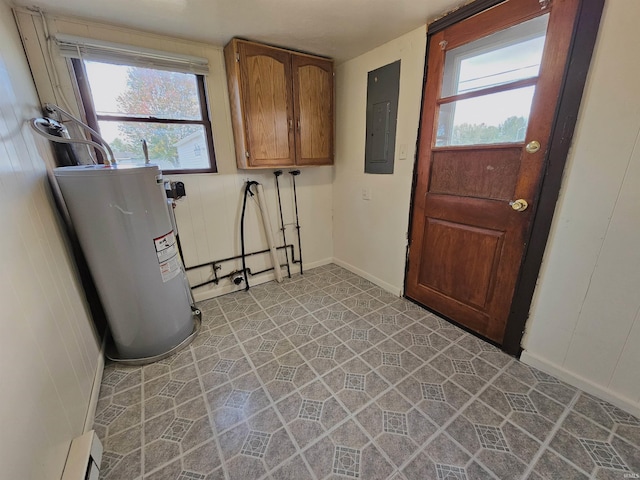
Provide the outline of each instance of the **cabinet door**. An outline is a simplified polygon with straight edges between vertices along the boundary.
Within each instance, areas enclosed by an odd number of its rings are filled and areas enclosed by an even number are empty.
[[[248,146],[248,166],[253,167],[261,167],[295,165],[295,149],[293,115],[290,54],[281,50],[249,43],[239,43],[240,67],[243,98],[244,121]]]
[[[299,55],[292,54],[293,88],[296,122],[296,149],[298,165],[320,165],[333,163],[333,65],[333,61]]]

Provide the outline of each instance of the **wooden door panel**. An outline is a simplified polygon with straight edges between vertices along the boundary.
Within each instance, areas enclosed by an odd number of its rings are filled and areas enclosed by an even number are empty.
[[[522,230],[514,227],[501,209],[493,208],[489,216],[479,222],[475,210],[482,211],[481,201],[474,207],[452,209],[446,206],[454,197],[441,196],[435,201],[430,201],[425,216],[420,223],[422,244],[422,251],[410,253],[410,261],[421,262],[411,268],[418,278],[407,284],[407,296],[416,299],[449,318],[453,319],[492,340],[500,343],[506,322],[506,317],[502,315],[503,305],[511,298],[515,284],[515,278],[510,272],[510,267],[514,260],[514,255],[522,241]],[[433,218],[431,214],[439,215],[444,218]]]
[[[441,220],[427,218],[423,238],[423,249],[428,250],[429,255],[422,255],[423,263],[420,269],[419,283],[422,287],[429,288],[450,297],[455,298],[462,303],[484,311],[489,303],[493,277],[497,270],[497,261],[499,260],[504,238],[504,232]]]
[[[498,8],[493,8],[485,11],[478,15],[474,22],[474,27],[469,29],[469,24],[464,21],[460,22],[449,27],[447,30],[449,38],[447,48],[451,49],[474,40],[478,37],[478,32],[482,32],[483,35],[488,35],[507,28],[527,20],[543,13],[545,9],[541,7],[541,0],[517,0],[519,1],[510,3],[508,16]]]
[[[545,162],[546,147],[559,96],[575,18],[580,0],[554,0],[544,9],[537,0],[524,0],[516,2],[505,2],[436,33],[431,37],[422,113],[406,286],[407,296],[499,343],[502,341],[535,209]],[[496,127],[500,133],[511,118],[527,120],[523,142],[493,145],[437,146],[437,136],[447,132],[437,119],[454,119],[449,111],[439,117],[443,105],[453,106],[463,112],[461,99],[487,97],[501,91],[514,91],[523,82],[535,88],[529,109],[518,116],[496,118],[491,108],[478,109],[454,125],[467,125],[480,133]],[[481,56],[534,38],[537,42],[539,69],[528,78],[500,81],[489,80],[473,90],[460,89],[461,82],[494,77],[476,70],[476,76],[462,76],[462,63],[471,59],[481,65]],[[530,205],[525,211],[513,211],[509,201],[524,198]],[[533,140],[542,145],[538,151],[525,151],[524,146]],[[443,89],[443,78],[455,82],[457,90]],[[445,65],[457,65],[458,70],[445,74]],[[528,21],[538,16],[548,14],[548,21]],[[447,51],[464,45],[446,60]],[[537,29],[532,37],[527,31],[535,23]],[[508,27],[513,27],[510,31],[486,38]],[[497,111],[506,106],[493,103]]]
[[[294,94],[296,125],[298,131],[297,154],[297,163],[303,165],[331,164],[333,160],[333,65],[332,61],[302,56],[293,55],[292,60],[292,67],[294,75]]]
[[[467,198],[445,195],[429,195],[429,200],[424,209],[424,217],[445,220],[449,220],[455,223],[471,225],[494,230],[504,230],[509,225],[510,215],[511,212],[505,209],[505,202],[493,201],[488,202],[482,199]]]
[[[463,148],[451,150],[436,150],[433,154],[429,187],[429,193],[436,194],[443,194],[508,201],[512,200],[518,176],[522,146],[505,148],[489,148],[476,152],[473,157],[468,155],[468,150]]]
[[[252,44],[241,44],[240,50],[245,98],[246,126],[252,166],[285,165],[295,163],[295,150],[293,124],[293,107],[291,96],[290,54],[277,50]]]

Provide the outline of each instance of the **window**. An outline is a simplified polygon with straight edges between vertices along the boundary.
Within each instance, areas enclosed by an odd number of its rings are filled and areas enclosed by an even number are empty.
[[[160,166],[164,173],[185,173],[216,172],[212,133],[205,93],[204,76],[200,74],[74,58],[73,65],[89,125],[98,131],[110,145],[119,164],[144,163],[142,141],[146,139],[150,161]]]
[[[524,140],[527,128],[530,110],[540,69],[549,15],[545,14],[488,36],[454,48],[446,52],[441,95],[439,102],[436,147],[510,143],[518,143]]]

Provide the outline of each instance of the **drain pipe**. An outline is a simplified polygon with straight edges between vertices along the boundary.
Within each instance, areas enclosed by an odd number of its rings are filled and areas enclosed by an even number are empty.
[[[249,290],[250,287],[249,284],[246,264],[245,245],[245,237],[244,233],[245,217],[247,198],[250,194],[252,196],[254,195],[251,189],[251,185],[257,185],[257,182],[251,181],[247,181],[245,185],[240,225],[241,256],[242,262],[242,271],[244,276],[245,284],[245,291]]]
[[[282,274],[275,244],[273,238],[272,228],[265,198],[264,191],[262,184],[257,183],[256,187],[258,204],[261,212],[265,233],[273,264],[276,281],[280,284],[283,280]]]
[[[300,170],[294,170],[289,172],[292,177],[295,211],[296,223],[295,227],[297,231],[298,241],[299,256],[300,272],[301,276],[303,273],[303,267],[302,254],[301,243],[300,228],[298,212],[298,207],[296,185],[295,177],[301,174]]]

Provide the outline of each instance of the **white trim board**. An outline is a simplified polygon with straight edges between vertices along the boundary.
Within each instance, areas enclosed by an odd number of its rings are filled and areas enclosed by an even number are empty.
[[[339,259],[334,257],[332,263],[342,267],[368,280],[392,294],[402,298],[402,288],[399,288],[392,285],[350,264]]]
[[[107,334],[104,333],[101,348],[98,355],[97,364],[88,407],[83,428],[83,434],[93,429],[95,416],[103,375],[105,363],[105,349]]]
[[[627,412],[637,417],[640,417],[640,405],[632,400],[622,396],[618,395],[605,387],[597,384],[560,366],[548,361],[543,358],[524,350],[520,359],[524,364],[537,368],[562,380],[571,385],[597,397],[607,401]]]

